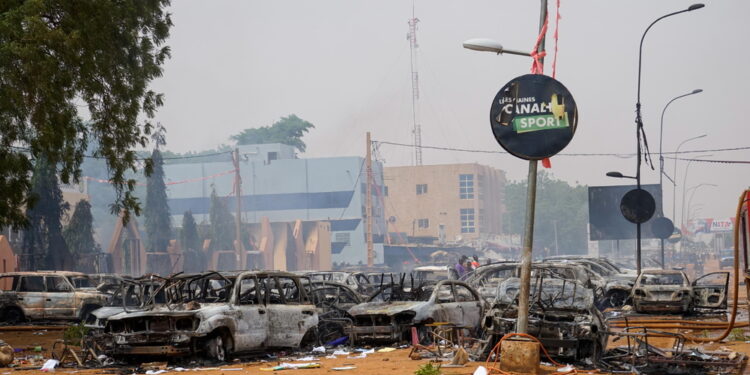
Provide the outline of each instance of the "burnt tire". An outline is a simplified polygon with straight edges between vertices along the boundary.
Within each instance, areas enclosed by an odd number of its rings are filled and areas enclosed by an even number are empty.
[[[607,293],[603,306],[605,308],[618,308],[624,306],[629,298],[629,294],[627,292],[619,290],[615,290]]]
[[[14,325],[24,321],[25,317],[21,309],[17,307],[9,307],[4,309],[0,315],[3,319],[3,323],[4,322],[10,325]]]
[[[225,362],[229,359],[230,355],[231,347],[231,339],[225,334],[218,332],[214,334],[206,341],[205,346],[206,354],[208,358],[221,362]]]

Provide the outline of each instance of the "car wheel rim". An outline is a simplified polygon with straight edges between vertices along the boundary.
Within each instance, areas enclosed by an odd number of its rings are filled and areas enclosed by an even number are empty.
[[[215,358],[219,361],[224,361],[225,359],[225,350],[222,337],[218,336],[214,338],[213,343],[213,350],[215,354]]]

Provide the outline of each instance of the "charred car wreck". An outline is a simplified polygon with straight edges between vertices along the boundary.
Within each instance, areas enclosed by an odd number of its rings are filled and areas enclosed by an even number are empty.
[[[353,307],[348,311],[355,321],[349,335],[354,343],[391,342],[408,341],[412,327],[416,327],[421,337],[426,337],[427,324],[440,322],[449,324],[460,329],[476,331],[484,311],[484,302],[473,288],[464,282],[453,280],[434,282],[405,283],[402,276],[400,283],[383,286],[366,302]]]
[[[311,302],[297,275],[283,272],[243,272],[227,273],[209,272],[190,275],[179,275],[168,279],[154,292],[147,294],[147,298],[135,308],[129,308],[125,302],[121,312],[99,318],[93,323],[95,340],[112,357],[126,358],[139,355],[152,356],[179,356],[199,354],[224,362],[231,354],[258,351],[270,348],[296,348],[308,341],[313,343],[318,319],[316,308]],[[164,297],[163,303],[155,303],[155,299]]]
[[[540,275],[532,279],[529,314],[528,333],[538,338],[552,357],[568,360],[599,359],[606,345],[608,337],[605,321],[600,311],[595,307],[593,291],[578,282],[560,278]],[[518,311],[518,297],[520,286],[520,279],[514,277],[506,280],[499,286],[496,298],[491,309],[486,314],[482,322],[486,343],[484,351],[485,357],[501,337],[508,333],[514,332]]]
[[[687,313],[699,309],[726,309],[729,272],[717,272],[706,274],[691,283],[684,271],[674,270],[660,270],[646,270],[641,273],[636,281],[631,296],[635,310],[640,313],[662,312],[677,313]]]

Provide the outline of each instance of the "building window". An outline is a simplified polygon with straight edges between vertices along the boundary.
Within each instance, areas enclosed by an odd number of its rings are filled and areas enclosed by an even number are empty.
[[[334,238],[334,242],[341,243],[345,243],[345,245],[351,245],[351,238],[350,233],[346,232],[338,232],[340,233],[335,233]]]
[[[279,159],[278,158],[278,153],[276,152],[268,152],[268,162],[270,165],[271,161]]]
[[[383,194],[384,196],[388,196],[389,195],[389,191],[388,186],[384,185],[383,186]]]
[[[474,174],[459,174],[459,179],[460,199],[474,199]]]
[[[429,219],[425,218],[423,219],[418,219],[418,227],[421,229],[429,228]]]
[[[461,233],[475,233],[475,210],[472,208],[461,208],[460,211]]]
[[[417,184],[416,187],[416,194],[419,195],[427,194],[427,184]]]

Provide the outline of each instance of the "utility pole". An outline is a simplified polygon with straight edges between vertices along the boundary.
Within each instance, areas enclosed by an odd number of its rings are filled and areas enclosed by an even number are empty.
[[[246,267],[246,257],[242,241],[241,230],[241,217],[242,209],[241,190],[240,159],[239,148],[235,148],[233,155],[233,159],[235,170],[234,188],[236,203],[236,221],[235,247],[237,264],[240,270],[244,270]],[[267,269],[269,265],[265,265]]]
[[[409,29],[408,39],[410,43],[410,49],[411,55],[410,59],[411,63],[412,91],[413,127],[414,147],[414,165],[418,166],[422,166],[422,152],[421,129],[418,104],[419,100],[419,87],[417,61],[417,51],[418,47],[416,31],[419,19],[415,17],[414,4],[413,5],[413,13],[412,18],[408,21]]]
[[[527,196],[523,246],[520,269],[520,284],[518,302],[518,310],[516,330],[517,333],[528,333],[528,322],[531,269],[535,212],[535,207],[537,180],[537,160],[529,160],[529,167],[527,183]],[[539,31],[542,32],[547,15],[547,0],[541,0]],[[543,35],[536,52],[541,54],[545,49],[545,38]],[[539,57],[539,61],[543,66],[543,57]]]
[[[555,255],[560,255],[559,252],[558,239],[557,220],[553,220],[554,230],[554,235],[555,251]]]
[[[373,236],[372,207],[372,160],[371,135],[369,131],[366,134],[366,192],[366,230],[367,252],[367,265],[369,269],[374,266]]]

